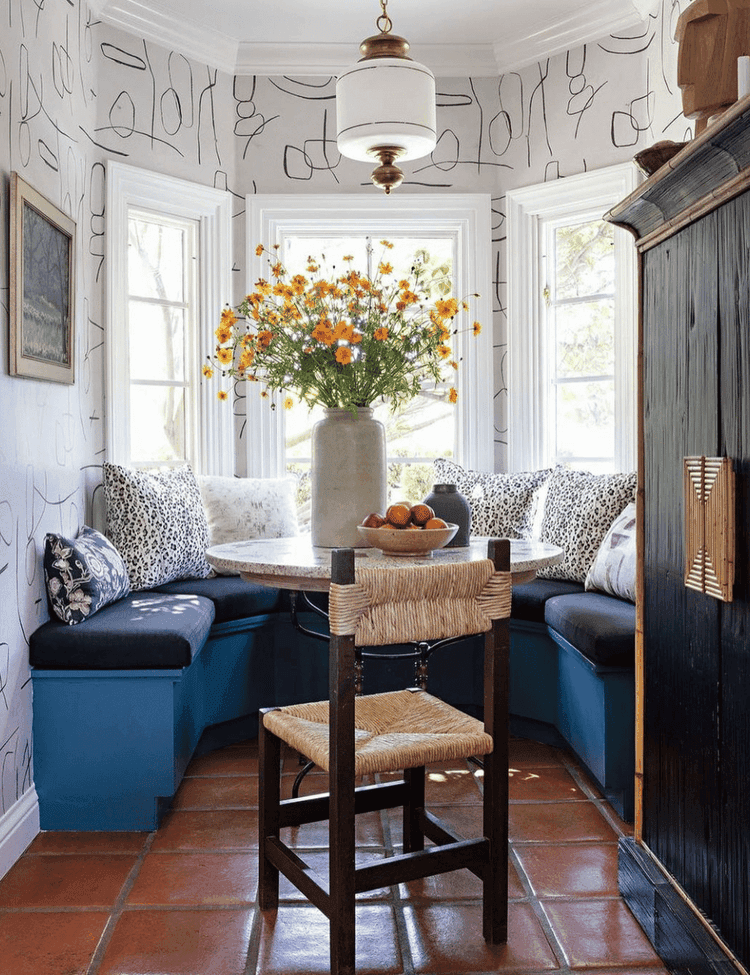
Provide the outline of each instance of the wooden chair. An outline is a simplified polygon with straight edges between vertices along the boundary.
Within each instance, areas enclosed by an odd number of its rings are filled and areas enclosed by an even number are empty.
[[[367,565],[354,569],[354,550],[334,550],[329,598],[330,632],[329,701],[261,710],[260,730],[259,899],[262,910],[277,908],[280,871],[330,919],[331,975],[353,975],[355,968],[355,894],[463,868],[469,869],[483,881],[483,937],[491,945],[507,941],[508,741],[508,669],[510,601],[509,541],[491,540],[488,559],[475,562],[389,568]],[[419,688],[355,697],[354,648],[436,639],[485,632],[483,724]],[[425,808],[425,764],[485,754],[483,836],[471,839],[458,838]],[[403,854],[355,868],[355,814],[403,806]],[[281,741],[329,772],[329,794],[280,800]],[[280,839],[280,829],[329,819],[329,879],[320,876]],[[355,787],[355,779],[377,773],[404,770],[400,781]]]

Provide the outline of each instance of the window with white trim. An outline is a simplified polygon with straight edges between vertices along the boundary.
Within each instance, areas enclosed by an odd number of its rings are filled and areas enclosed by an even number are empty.
[[[426,260],[448,291],[459,299],[478,292],[461,324],[453,351],[460,367],[443,389],[430,387],[395,416],[386,404],[376,405],[376,416],[386,424],[390,468],[399,483],[391,482],[393,492],[408,492],[411,479],[415,493],[425,494],[420,479],[429,478],[433,457],[446,455],[471,468],[493,470],[492,342],[490,256],[490,197],[479,195],[445,196],[400,196],[398,200],[367,196],[253,196],[247,198],[248,293],[259,278],[269,275],[264,256],[254,253],[259,242],[270,248],[279,244],[279,255],[290,274],[305,270],[308,256],[326,255],[327,266],[336,265],[337,255],[354,254],[352,266],[367,272],[367,259],[378,262],[379,242],[385,238],[395,246],[388,251],[388,262],[408,268],[415,254]],[[241,394],[247,396],[246,456],[249,476],[279,476],[288,471],[298,474],[309,467],[309,434],[317,412],[297,403],[290,412],[269,409],[258,388],[249,383]],[[457,386],[458,400],[454,406],[447,402],[448,387]],[[474,319],[482,324],[482,331],[475,337],[471,326]],[[368,242],[373,252],[368,258]]]
[[[144,468],[159,468],[189,464],[198,473],[230,474],[234,471],[232,423],[205,383],[201,383],[201,365],[213,348],[215,325],[229,288],[229,247],[230,209],[228,193],[115,163],[108,164],[108,412],[108,459],[123,465]]]
[[[510,462],[511,470],[536,470],[560,464],[594,472],[628,471],[635,468],[636,254],[628,233],[602,220],[604,213],[637,187],[637,172],[629,163],[507,193],[508,239],[507,252],[510,379],[509,400]]]

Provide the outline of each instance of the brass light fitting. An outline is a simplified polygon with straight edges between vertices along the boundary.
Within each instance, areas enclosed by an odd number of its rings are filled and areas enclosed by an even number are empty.
[[[410,44],[404,38],[392,33],[392,22],[387,12],[387,0],[380,0],[381,13],[376,22],[379,33],[365,39],[359,46],[361,57],[359,61],[340,75],[337,82],[337,143],[342,154],[358,160],[377,159],[381,164],[371,173],[371,180],[388,194],[403,181],[404,174],[394,161],[418,158],[431,152],[436,143],[435,90],[434,76],[430,70],[408,56]]]

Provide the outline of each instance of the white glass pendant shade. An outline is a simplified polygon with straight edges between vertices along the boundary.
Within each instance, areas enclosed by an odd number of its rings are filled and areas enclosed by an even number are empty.
[[[431,70],[419,63],[403,57],[379,57],[360,61],[344,71],[338,78],[336,88],[337,124],[337,146],[343,155],[359,161],[372,161],[375,147],[389,146],[400,148],[399,161],[419,158],[430,153],[436,145],[435,80]]]

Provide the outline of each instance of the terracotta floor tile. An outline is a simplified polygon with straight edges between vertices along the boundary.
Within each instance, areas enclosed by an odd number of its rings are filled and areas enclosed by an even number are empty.
[[[537,898],[582,896],[590,898],[600,896],[618,896],[618,849],[616,844],[569,843],[565,844],[519,844],[515,849]]]
[[[418,906],[404,908],[406,924],[415,971],[454,975],[458,972],[514,971],[528,969],[555,970],[560,966],[530,905],[522,903],[509,904],[507,944],[491,946],[485,943],[482,934],[482,905]]]
[[[481,771],[474,770],[466,765],[462,768],[445,768],[434,765],[426,768],[425,781],[425,796],[427,805],[439,805],[467,803],[472,804],[481,804],[482,796],[479,785],[481,778]],[[390,781],[400,778],[400,774],[386,775],[380,775],[382,781]]]
[[[261,926],[259,959],[257,971],[266,975],[317,975],[330,972],[330,950],[329,927],[327,918],[314,908],[281,906],[277,912],[264,912]],[[363,905],[358,906],[356,914],[357,935],[356,963],[357,975],[372,973],[399,973],[403,971],[395,922],[391,908],[384,905]]]
[[[447,825],[448,829],[465,838],[470,838],[482,835],[483,827],[483,808],[481,804],[474,805],[463,803],[458,805],[448,806],[429,806],[430,811]],[[400,843],[402,817],[400,808],[396,810],[389,810],[388,814],[392,838],[394,842]]]
[[[576,772],[580,777],[586,789],[596,798],[603,798],[603,794],[600,788],[588,771],[584,768],[576,761],[572,761],[571,763]]]
[[[520,768],[529,765],[534,767],[553,766],[560,766],[562,762],[562,756],[558,749],[546,744],[525,739],[511,738],[509,745],[510,764]]]
[[[569,901],[543,901],[543,908],[564,950],[570,968],[581,968],[610,965],[625,966],[661,966],[662,964],[642,930],[624,903],[619,900],[583,901],[578,899]]]
[[[668,971],[666,967],[662,966],[649,966],[639,967],[628,965],[624,967],[608,967],[596,969],[595,975],[668,975]]]
[[[141,853],[149,834],[145,832],[88,832],[45,831],[38,834],[28,849],[26,853]]]
[[[150,853],[146,856],[127,901],[127,905],[236,905],[252,903],[256,900],[258,872],[258,856],[256,851],[245,853],[211,853],[173,852]]]
[[[281,839],[288,845],[292,847],[328,847],[328,822],[324,821],[293,828],[285,828],[281,830]],[[379,813],[366,813],[356,817],[356,842],[358,846],[382,847],[384,840],[383,831]]]
[[[108,919],[107,912],[86,911],[82,912],[48,913],[6,913],[0,915],[0,971],[14,975],[84,975]]]
[[[482,771],[468,767],[461,769],[440,769],[431,767],[426,770],[425,793],[427,803],[432,805],[467,803],[471,804],[482,803],[481,787]]]
[[[258,807],[258,776],[249,777],[229,776],[213,776],[211,777],[194,777],[183,780],[172,802],[172,809],[233,809]]]
[[[401,897],[406,900],[423,901],[436,901],[450,899],[464,899],[475,898],[481,901],[482,893],[482,885],[480,880],[468,870],[462,869],[401,885],[400,890]],[[526,898],[526,892],[512,863],[509,863],[508,893],[510,899],[515,900]]]
[[[327,850],[312,850],[300,854],[306,863],[327,882],[329,875],[329,855]],[[280,900],[285,901],[300,901],[309,903],[302,893],[289,881],[282,875],[280,879]],[[373,852],[358,850],[355,854],[355,862],[358,867],[382,859],[385,854],[378,855]],[[376,889],[358,894],[357,898],[363,900],[381,899],[390,896],[390,888],[376,888]]]
[[[193,759],[171,810],[157,832],[48,832],[37,835],[29,850],[0,882],[0,975],[85,975],[111,909],[140,854],[147,850],[96,975],[245,975],[248,960],[256,975],[308,975],[329,971],[328,920],[282,877],[279,912],[257,913],[257,742],[245,742]],[[552,971],[567,963],[572,970],[596,969],[596,975],[666,975],[666,970],[617,893],[617,838],[633,832],[604,802],[585,798],[594,785],[559,749],[515,738],[511,743],[510,832],[521,875],[509,864],[510,938],[506,946],[487,947],[481,937],[481,884],[466,870],[362,894],[358,901],[358,975],[370,972],[401,974],[411,955],[414,972],[447,975],[527,970]],[[468,838],[482,832],[481,774],[460,760],[430,767],[427,780],[427,805],[455,831]],[[358,863],[400,851],[401,810],[390,810],[357,818]],[[283,837],[326,877],[328,826],[327,822],[284,831]],[[535,913],[543,908],[567,955],[557,958]],[[318,770],[305,779],[302,794],[325,791],[328,777]],[[295,753],[286,752],[283,788],[288,793],[298,767]],[[392,898],[397,897],[406,926],[396,923]]]
[[[224,911],[148,910],[144,911],[127,911],[119,918],[99,969],[96,975],[241,975],[244,971],[251,933],[253,910]]]
[[[512,803],[509,808],[509,828],[511,840],[515,842],[549,842],[551,837],[559,841],[599,841],[612,842],[616,840],[616,834],[593,802],[566,802]]]
[[[528,766],[518,767],[511,765],[509,772],[509,801],[554,801],[587,799],[586,795],[567,770],[561,767],[544,767]]]
[[[208,850],[241,851],[257,848],[258,838],[258,821],[257,810],[187,811],[178,810],[167,813],[154,839],[152,851],[173,850]]]
[[[121,854],[52,855],[40,854],[22,857],[11,869],[0,884],[0,907],[7,908],[36,907],[106,907],[114,905],[123,884],[136,861],[136,856]]]
[[[257,742],[227,747],[210,752],[192,759],[186,771],[186,776],[256,775],[258,770],[258,759]]]

